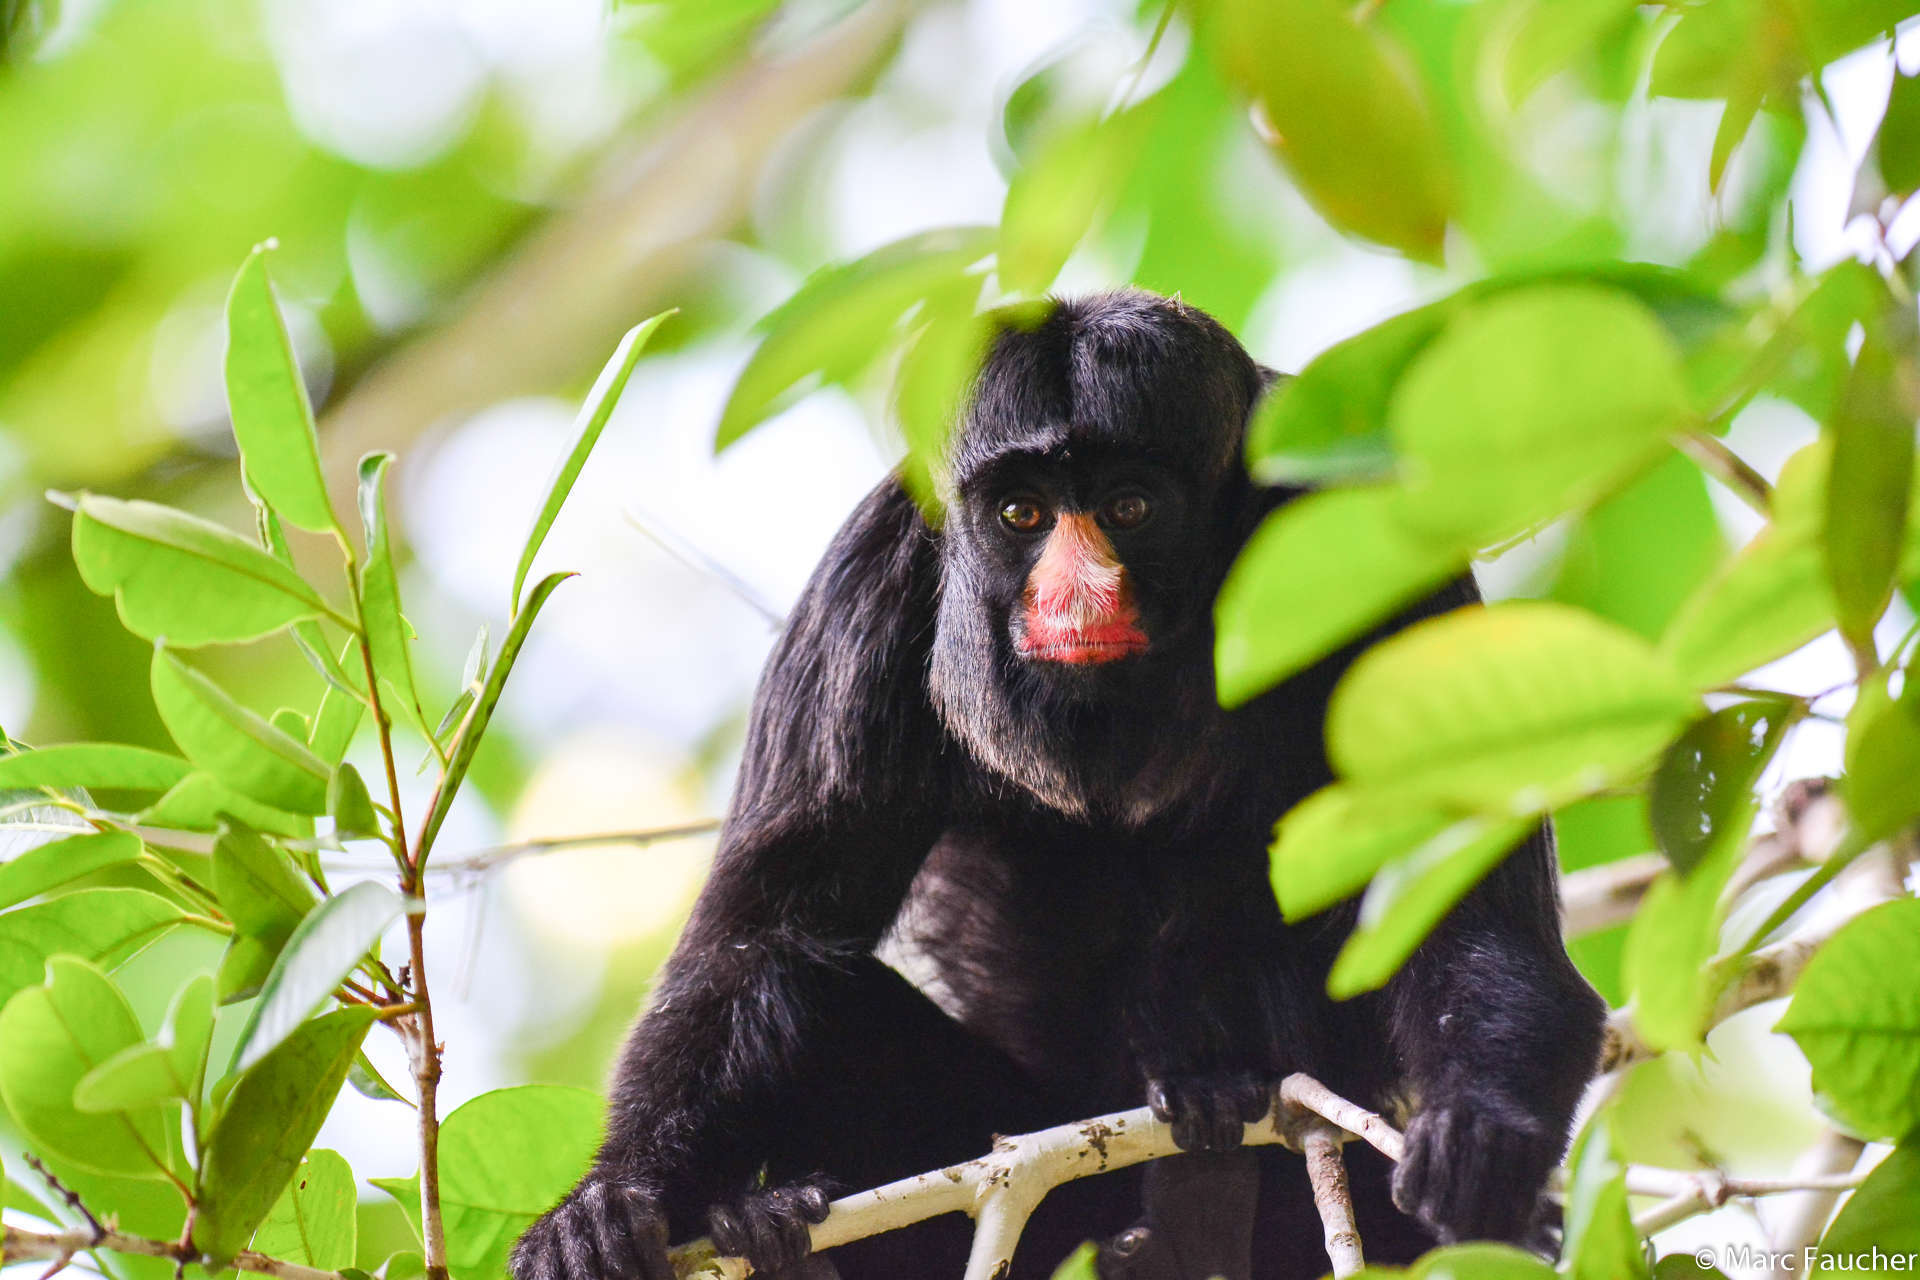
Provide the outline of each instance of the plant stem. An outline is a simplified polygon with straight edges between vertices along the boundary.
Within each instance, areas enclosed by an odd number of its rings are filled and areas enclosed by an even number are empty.
[[[1764,476],[1736,454],[1719,438],[1701,430],[1679,435],[1674,442],[1679,449],[1721,482],[1762,517],[1771,517],[1772,488]]]
[[[433,1014],[425,966],[423,914],[407,915],[413,991],[418,1008],[412,1024],[414,1036],[409,1047],[418,1100],[418,1138],[421,1160],[421,1203],[425,1267],[429,1280],[447,1280],[446,1247],[441,1207],[438,1149],[437,1087],[441,1077],[440,1051],[434,1033]]]

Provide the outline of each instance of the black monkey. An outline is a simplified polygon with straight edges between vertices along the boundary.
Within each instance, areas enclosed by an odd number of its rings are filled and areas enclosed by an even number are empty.
[[[806,1225],[823,1217],[828,1196],[985,1153],[992,1137],[1149,1102],[1188,1151],[1230,1149],[1283,1073],[1307,1069],[1344,1094],[1375,1105],[1412,1098],[1407,1159],[1397,1168],[1353,1151],[1351,1178],[1369,1260],[1404,1261],[1439,1239],[1522,1239],[1596,1057],[1603,1006],[1566,957],[1559,930],[1551,840],[1542,828],[1467,897],[1383,991],[1337,1005],[1324,996],[1325,972],[1352,922],[1352,903],[1300,924],[1283,924],[1268,883],[1268,845],[1277,816],[1330,777],[1322,740],[1327,697],[1357,646],[1230,712],[1213,688],[1211,603],[1228,564],[1263,514],[1291,495],[1251,485],[1240,463],[1243,430],[1264,373],[1216,321],[1179,301],[1127,291],[1056,305],[1038,326],[1004,328],[993,342],[951,450],[946,519],[933,529],[898,483],[884,483],[853,513],[815,573],[764,675],[714,869],[614,1076],[607,1138],[592,1172],[516,1246],[518,1280],[665,1280],[664,1243],[710,1232],[763,1271],[884,1277],[958,1277],[970,1228],[950,1217],[806,1259]],[[1047,1198],[1024,1238],[1014,1274],[1042,1276],[1079,1240],[1120,1231],[1139,1211],[1136,1171],[1073,1182]],[[1316,1276],[1326,1266],[1299,1159],[1264,1150],[1253,1274]],[[916,960],[922,994],[874,955],[886,936]],[[1386,628],[1476,600],[1463,579]]]

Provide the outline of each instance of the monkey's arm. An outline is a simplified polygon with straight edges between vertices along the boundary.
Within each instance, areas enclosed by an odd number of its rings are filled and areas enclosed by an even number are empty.
[[[1395,1172],[1394,1197],[1399,1206],[1453,1239],[1486,1238],[1521,1242],[1528,1234],[1544,1178],[1565,1150],[1571,1117],[1597,1061],[1605,1005],[1569,960],[1560,933],[1551,832],[1543,825],[1462,901],[1392,980],[1386,991],[1390,1035],[1416,1099],[1405,1158]]]
[[[941,818],[935,763],[939,739],[922,683],[936,572],[930,533],[905,493],[890,482],[870,496],[844,527],[802,597],[758,690],[736,794],[712,871],[646,1014],[628,1041],[612,1084],[607,1137],[592,1171],[566,1199],[531,1228],[516,1248],[512,1270],[522,1280],[666,1280],[664,1241],[701,1234],[709,1205],[739,1205],[767,1153],[758,1145],[795,1103],[798,1058],[825,1017],[848,960],[866,955],[893,918]],[[750,1214],[715,1217],[715,1229],[739,1228],[743,1248],[765,1269],[825,1214],[825,1195],[814,1187],[789,1196],[755,1191]]]

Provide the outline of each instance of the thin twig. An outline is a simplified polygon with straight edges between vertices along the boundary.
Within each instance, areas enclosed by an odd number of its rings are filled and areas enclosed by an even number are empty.
[[[7,1226],[0,1230],[0,1253],[8,1263],[48,1258],[64,1265],[74,1254],[96,1248],[126,1254],[164,1259],[179,1265],[190,1263],[202,1266],[211,1274],[215,1271],[215,1260],[179,1243],[136,1236],[112,1229],[84,1227],[57,1232],[38,1232]],[[226,1262],[225,1267],[286,1280],[350,1280],[339,1272],[327,1271],[285,1261],[245,1249]]]
[[[1354,1218],[1354,1208],[1340,1149],[1342,1135],[1334,1126],[1322,1120],[1308,1125],[1303,1134],[1304,1154],[1315,1206],[1322,1220],[1324,1244],[1335,1278],[1357,1275],[1365,1266],[1361,1241]]]
[[[1675,438],[1675,446],[1721,482],[1761,516],[1770,517],[1772,508],[1772,487],[1765,477],[1739,456],[1717,436],[1697,431],[1686,433]]]

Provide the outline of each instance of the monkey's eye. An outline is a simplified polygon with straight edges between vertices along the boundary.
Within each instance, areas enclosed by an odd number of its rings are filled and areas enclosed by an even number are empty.
[[[1035,532],[1050,524],[1050,512],[1040,501],[1031,498],[1019,497],[1007,500],[1000,509],[1000,519],[1007,527],[1017,532]]]
[[[1135,528],[1146,522],[1152,513],[1151,503],[1145,495],[1137,492],[1126,492],[1111,498],[1100,512],[1100,523],[1109,528],[1125,530]]]

